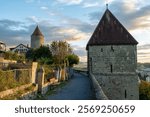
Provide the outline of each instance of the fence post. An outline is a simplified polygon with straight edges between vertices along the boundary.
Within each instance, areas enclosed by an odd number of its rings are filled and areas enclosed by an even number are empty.
[[[42,91],[42,87],[44,84],[44,73],[45,75],[44,69],[45,68],[41,67],[37,74],[38,84],[38,92],[41,93]]]
[[[37,69],[37,65],[38,63],[37,62],[33,62],[32,65],[32,74],[31,83],[36,84],[36,77]]]

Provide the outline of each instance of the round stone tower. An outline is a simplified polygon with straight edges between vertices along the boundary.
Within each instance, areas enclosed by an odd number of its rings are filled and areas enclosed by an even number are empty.
[[[33,33],[32,32],[31,39],[31,48],[38,48],[44,44],[44,37],[38,26],[37,26]]]

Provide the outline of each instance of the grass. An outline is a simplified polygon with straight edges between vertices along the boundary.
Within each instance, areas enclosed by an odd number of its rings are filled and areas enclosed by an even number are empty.
[[[12,71],[4,71],[0,70],[0,85],[1,83],[0,88],[0,92],[3,91],[17,87],[22,85],[27,84],[30,82],[30,77],[28,71],[20,71],[19,70],[18,75],[15,79],[14,77],[15,75],[15,71],[11,70]]]

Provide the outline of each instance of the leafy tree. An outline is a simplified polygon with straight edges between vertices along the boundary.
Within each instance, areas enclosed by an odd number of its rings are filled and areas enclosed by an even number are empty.
[[[37,61],[41,63],[42,64],[51,64],[52,62],[52,54],[50,50],[49,51],[49,47],[43,46],[39,47],[41,48],[33,49],[29,50],[26,54],[26,58],[29,60],[33,61]]]
[[[69,45],[66,41],[53,41],[51,44],[50,49],[54,58],[54,63],[56,64],[60,64],[64,63],[64,61],[67,55],[71,54],[72,52],[72,48],[70,47],[70,43]]]
[[[69,64],[69,66],[73,67],[74,64],[78,64],[79,62],[79,57],[78,56],[74,54],[71,54],[67,56],[66,59],[68,60]]]

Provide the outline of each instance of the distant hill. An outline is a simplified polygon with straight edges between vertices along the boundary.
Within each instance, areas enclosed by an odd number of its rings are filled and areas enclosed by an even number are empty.
[[[138,63],[137,65],[137,69],[139,69],[150,68],[150,63]]]

